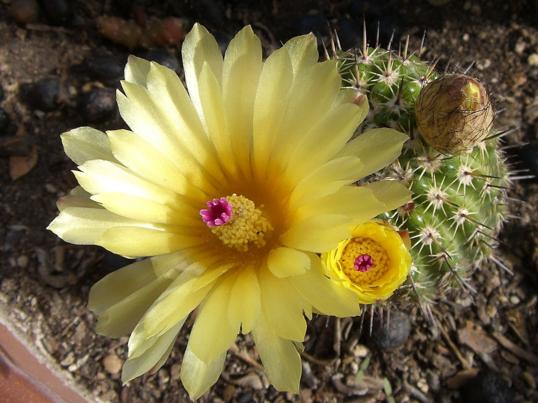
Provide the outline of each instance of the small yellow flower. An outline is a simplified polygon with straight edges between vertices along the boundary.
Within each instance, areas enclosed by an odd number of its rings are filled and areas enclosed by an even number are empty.
[[[404,241],[398,232],[386,225],[374,222],[368,222],[358,226],[353,230],[351,239],[347,239],[339,243],[338,247],[323,255],[324,267],[326,274],[344,287],[353,291],[357,294],[359,302],[363,304],[371,304],[389,298],[400,285],[406,280],[412,260]]]

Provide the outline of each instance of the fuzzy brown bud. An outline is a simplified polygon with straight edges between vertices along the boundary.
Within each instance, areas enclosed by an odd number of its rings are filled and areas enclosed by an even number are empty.
[[[421,92],[416,104],[416,115],[418,130],[426,142],[437,151],[448,154],[455,154],[470,150],[488,136],[492,125],[494,113],[487,93],[483,85],[473,78],[463,75],[447,75],[426,85]]]

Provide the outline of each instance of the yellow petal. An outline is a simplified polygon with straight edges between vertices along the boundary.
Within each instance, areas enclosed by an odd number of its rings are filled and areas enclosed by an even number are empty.
[[[348,215],[350,224],[357,225],[367,221],[382,213],[393,209],[400,206],[408,200],[410,196],[409,191],[403,186],[397,182],[386,183],[385,181],[363,186],[345,186],[338,191],[332,194],[316,200],[299,208],[296,214],[296,221],[303,220],[317,215],[334,214]],[[379,191],[375,190],[379,185]]]
[[[295,346],[294,342],[280,338],[276,335],[275,331],[262,315],[252,332],[255,343],[266,373],[271,383],[277,390],[295,393],[299,393],[299,385],[302,369],[300,356]]]
[[[295,75],[300,74],[306,69],[314,64],[318,61],[319,57],[317,49],[317,41],[315,36],[311,33],[305,35],[294,37],[286,42],[283,47],[288,51],[292,65],[293,71]]]
[[[144,59],[137,57],[133,55],[129,55],[127,63],[124,72],[125,80],[136,84],[145,86],[150,67],[150,62]]]
[[[280,241],[286,246],[307,251],[321,253],[329,250],[333,248],[343,239],[349,236],[351,229],[351,224],[348,217],[344,215],[322,215],[309,218],[305,220],[295,223],[280,237]]]
[[[306,322],[303,313],[303,301],[301,296],[294,289],[287,279],[281,279],[274,276],[270,271],[264,269],[260,271],[260,279],[262,303],[262,309],[268,326],[274,330],[275,335],[284,339],[303,342],[306,331]]]
[[[165,230],[161,230],[157,228],[124,227],[116,226],[106,230],[98,240],[96,244],[112,252],[125,256],[138,257],[151,256],[169,253],[181,250],[191,246],[198,245],[206,241],[199,236],[190,234],[185,231],[179,231],[175,233]]]
[[[405,134],[389,128],[379,128],[369,130],[359,136],[347,144],[338,155],[339,157],[348,156],[355,156],[359,158],[363,164],[363,168],[360,172],[360,178],[364,177],[378,171],[391,163],[400,155],[403,145],[408,138]]]
[[[232,327],[237,327],[241,324],[241,331],[244,335],[251,331],[258,318],[261,304],[260,297],[260,287],[256,272],[252,267],[244,267],[238,274],[230,294],[228,309],[228,317]]]
[[[80,185],[88,192],[92,194],[105,193],[111,192],[128,194],[164,204],[180,204],[183,199],[177,194],[158,185],[149,182],[133,174],[132,172],[118,164],[102,160],[90,160],[79,166],[80,171],[74,171],[75,176]]]
[[[232,40],[228,46],[224,59],[222,85],[227,128],[230,138],[230,142],[235,154],[235,160],[244,173],[248,172],[249,156],[252,141],[254,100],[262,67],[262,52],[260,40],[254,33],[250,26],[245,26]]]
[[[373,192],[374,196],[379,200],[383,202],[385,206],[385,211],[389,211],[399,207],[410,201],[412,195],[408,188],[396,181],[390,180],[384,180],[382,181],[373,182],[365,185],[366,188]]]
[[[143,344],[145,339],[164,333],[194,310],[207,294],[211,288],[216,279],[226,271],[229,267],[221,267],[208,270],[200,274],[196,269],[199,265],[194,264],[192,269],[186,269],[159,298],[146,313],[140,324],[136,328],[129,342],[129,350],[131,356],[131,351],[139,351]]]
[[[161,113],[161,117],[166,120],[168,127],[173,129],[171,136],[181,145],[183,150],[188,150],[193,159],[197,161],[201,170],[208,173],[218,181],[222,181],[224,177],[218,162],[214,148],[209,141],[194,106],[177,74],[171,69],[152,62],[150,68],[147,79],[147,88],[149,97]]]
[[[61,211],[69,207],[99,208],[100,208],[98,204],[90,199],[91,195],[79,186],[77,186],[71,190],[68,194],[58,199],[57,204],[57,208]]]
[[[207,62],[211,71],[216,78],[220,79],[222,75],[223,58],[218,44],[212,34],[209,33],[206,28],[196,22],[192,29],[186,36],[182,46],[182,57],[185,76],[189,94],[203,124],[205,125],[202,103],[203,96],[200,92],[198,79],[201,72],[203,63]]]
[[[216,149],[217,155],[223,166],[228,172],[235,173],[237,168],[234,162],[233,152],[231,147],[230,138],[226,129],[225,113],[221,85],[211,70],[208,63],[204,63],[198,78],[198,84],[201,97],[201,104],[208,135]]]
[[[126,95],[118,91],[117,96],[118,107],[121,115],[132,131],[154,146],[163,156],[176,165],[183,174],[189,177],[194,185],[211,192],[215,191],[214,187],[210,187],[209,183],[216,184],[216,180],[209,175],[204,174],[206,168],[200,164],[190,150],[185,147],[179,140],[176,132],[177,128],[170,124],[166,115],[166,111],[161,110],[155,103],[146,88],[123,80],[122,85]],[[213,162],[207,160],[208,166]]]
[[[187,195],[193,198],[206,201],[209,197],[207,193],[193,186],[191,182],[187,180],[178,167],[171,162],[150,144],[130,131],[124,130],[107,131],[114,156],[124,165],[135,173],[151,182],[159,185],[167,189],[183,195]]]
[[[196,400],[209,390],[212,385],[216,383],[224,367],[224,363],[226,356],[225,352],[208,363],[201,360],[187,347],[182,362],[180,376],[182,383],[192,400]]]
[[[116,226],[141,226],[145,224],[143,223],[119,216],[101,208],[67,207],[61,211],[59,215],[49,224],[48,229],[67,242],[80,245],[94,245],[101,238],[105,231]]]
[[[310,132],[297,146],[293,153],[293,157],[292,162],[289,167],[289,172],[295,180],[305,176],[309,172],[326,162],[340,151],[351,137],[368,112],[368,105],[365,101],[360,107],[350,103],[339,105],[332,109]],[[323,147],[319,146],[323,143]]]
[[[297,146],[330,110],[341,86],[341,80],[335,61],[328,61],[311,66],[302,73],[295,76],[294,81],[289,93],[285,119],[278,132],[279,136],[276,140],[273,159],[281,160],[283,164],[294,163],[293,153]]]
[[[337,284],[325,276],[322,272],[321,262],[319,257],[315,255],[311,255],[311,269],[301,276],[290,277],[290,281],[299,293],[319,312],[326,315],[331,315],[340,317],[357,316],[360,312],[360,308],[355,294],[349,290]]]
[[[158,277],[134,291],[129,295],[107,308],[98,315],[98,320],[95,331],[99,334],[111,337],[118,337],[125,336],[132,332],[149,307],[152,305],[159,296],[170,284],[173,281],[163,276]],[[116,284],[116,288],[121,287],[121,284]]]
[[[141,261],[130,264],[109,274],[92,286],[89,295],[88,308],[97,314],[99,314],[110,307],[118,303],[157,278],[150,259]]]
[[[230,298],[230,293],[235,281],[235,276],[230,275],[221,280],[213,289],[200,308],[189,338],[189,348],[198,358],[207,363],[215,359],[228,349],[235,339],[239,331],[239,323],[235,322],[233,327],[228,315],[228,306]]]
[[[106,135],[101,131],[88,127],[81,127],[62,134],[61,138],[64,149],[69,158],[78,165],[80,165],[89,160],[99,159],[113,161],[115,160],[110,149],[110,144]]]
[[[310,268],[310,259],[306,254],[298,250],[284,247],[280,247],[271,250],[268,256],[267,262],[267,266],[274,276],[281,278],[298,275],[303,273]]]
[[[282,123],[287,107],[288,94],[293,81],[293,72],[291,63],[288,52],[284,49],[278,49],[268,57],[263,66],[255,99],[253,121],[253,166],[258,172],[258,176],[264,175],[266,169],[277,133]]]
[[[317,199],[335,192],[343,186],[355,182],[358,178],[357,173],[362,170],[363,165],[359,159],[355,157],[348,156],[331,160],[313,171],[313,172],[300,181],[293,191],[291,195],[289,204],[292,211],[309,201]]]
[[[145,222],[187,226],[194,228],[204,228],[198,216],[196,210],[186,205],[179,205],[177,209],[171,207],[160,203],[134,196],[121,193],[108,192],[98,194],[91,197],[91,199],[99,203],[108,210],[119,215],[139,221]]]
[[[138,357],[134,358],[128,358],[123,367],[121,377],[122,381],[124,384],[137,377],[140,376],[153,369],[154,371],[158,370],[161,365],[158,363],[163,363],[168,357],[179,332],[184,322],[180,322],[161,336],[155,338],[151,347]]]

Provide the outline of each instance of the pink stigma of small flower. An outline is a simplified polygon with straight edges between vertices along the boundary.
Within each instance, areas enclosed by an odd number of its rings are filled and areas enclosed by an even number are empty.
[[[370,255],[366,254],[362,254],[356,257],[354,264],[354,268],[356,271],[365,272],[371,267],[372,267],[374,263],[372,258]]]
[[[232,217],[232,206],[225,197],[220,198],[211,200],[207,202],[208,209],[200,209],[200,215],[208,227],[214,227],[223,225],[230,221]]]

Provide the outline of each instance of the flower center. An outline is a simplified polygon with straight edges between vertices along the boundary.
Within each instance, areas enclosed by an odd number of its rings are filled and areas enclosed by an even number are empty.
[[[212,200],[207,202],[208,209],[203,209],[199,211],[202,219],[216,236],[221,240],[224,245],[242,252],[247,252],[250,246],[260,248],[266,245],[265,235],[274,229],[263,213],[250,199],[240,195],[232,194],[233,195]]]
[[[372,239],[363,237],[357,237],[350,240],[344,249],[339,260],[340,266],[342,270],[351,281],[357,285],[364,286],[370,285],[383,277],[389,268],[390,260],[386,250],[378,243]]]
[[[372,257],[368,254],[360,254],[362,255],[357,256],[354,263],[354,269],[361,272],[366,272],[369,268],[373,266],[373,261]]]

